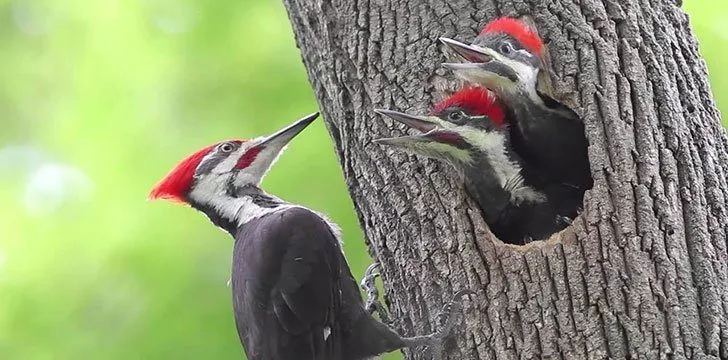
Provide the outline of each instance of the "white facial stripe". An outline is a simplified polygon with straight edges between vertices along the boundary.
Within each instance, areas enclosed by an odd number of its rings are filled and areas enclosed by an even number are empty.
[[[428,142],[430,143],[425,143],[425,147],[429,147],[429,150],[436,154],[438,154],[450,157],[455,160],[468,164],[472,163],[473,160],[468,151],[449,145],[437,142]]]
[[[538,68],[534,68],[522,62],[510,59],[506,57],[500,56],[499,61],[508,66],[515,72],[519,79],[517,86],[521,91],[524,91],[531,100],[536,103],[542,103],[542,99],[537,95],[536,90],[539,70]]]
[[[497,74],[481,70],[476,68],[464,70],[455,70],[454,74],[458,77],[468,82],[476,84],[489,84],[489,88],[498,94],[502,94],[513,90],[512,81]],[[498,52],[490,48],[473,45],[473,46],[494,59],[490,61],[498,61],[504,63],[510,61]]]
[[[457,128],[457,125],[448,121],[445,121],[437,117],[434,117],[431,119],[435,121],[436,129],[450,129]]]
[[[218,194],[224,194],[226,191],[227,183],[232,174],[222,174],[224,175],[203,176],[197,179],[195,184],[190,195],[199,195],[205,197],[209,197],[214,196]]]
[[[513,69],[516,74],[519,78],[521,85],[529,85],[535,88],[536,80],[536,76],[538,73],[538,69],[530,66],[522,62],[504,57],[503,56],[501,62],[506,65]]]
[[[521,174],[521,165],[510,158],[506,148],[506,134],[496,131],[487,132],[468,126],[463,126],[458,132],[470,143],[477,147],[484,153],[493,169],[496,178],[503,189],[511,194],[512,200],[517,203],[524,201],[537,202],[546,201],[545,196],[540,192],[530,187],[524,185],[524,180]]]
[[[239,149],[229,154],[227,158],[219,163],[212,171],[213,174],[221,174],[226,173],[232,171],[237,164],[238,160],[252,147],[263,138],[257,138],[249,141],[243,142]]]
[[[243,223],[271,212],[280,210],[286,206],[271,208],[260,207],[254,203],[250,197],[233,197],[228,192],[231,179],[237,189],[247,185],[258,185],[269,168],[279,153],[274,149],[265,149],[260,152],[250,166],[240,171],[234,171],[240,158],[248,151],[265,138],[261,137],[243,143],[240,148],[231,153],[207,174],[198,178],[189,196],[194,201],[214,208],[216,213],[230,221]],[[207,155],[203,161],[209,159],[212,153]]]
[[[227,182],[232,175],[230,174],[216,176],[208,176],[200,180],[190,194],[190,197],[196,202],[210,206],[214,209],[216,213],[230,221],[235,222],[241,225],[264,215],[292,207],[294,205],[284,204],[273,208],[267,207],[261,207],[254,203],[252,198],[248,196],[234,197],[227,193]]]
[[[228,219],[234,219],[236,214],[242,205],[239,201],[232,200],[240,200],[231,198],[227,193],[227,184],[233,173],[227,173],[225,174],[209,174],[198,179],[189,195],[195,202],[211,206],[222,216]]]
[[[257,186],[265,174],[281,153],[285,150],[285,146],[267,144],[266,148],[259,152],[251,165],[240,171],[232,171],[241,156],[266,138],[260,137],[243,143],[239,149],[232,153],[209,173],[197,179],[195,185],[189,195],[191,202],[211,207],[216,214],[240,226],[253,220],[269,214],[301,206],[288,203],[261,191],[267,197],[273,199],[256,203],[253,196],[244,192],[236,194],[230,194],[230,181],[233,180],[235,188],[252,185]],[[342,242],[341,231],[339,227],[322,214],[312,211],[325,221],[333,234],[340,243]]]
[[[416,154],[437,159],[441,159],[468,164],[472,163],[473,160],[468,151],[454,147],[454,146],[432,141],[413,141],[398,146],[400,146]]]
[[[460,134],[471,144],[479,148],[485,154],[493,168],[496,176],[501,186],[505,187],[509,180],[515,176],[519,176],[521,168],[520,165],[511,160],[508,156],[506,151],[505,136],[503,133],[492,131],[488,132],[466,126],[460,130]]]
[[[490,48],[477,46],[474,45],[486,54],[492,57],[493,61],[497,61],[512,68],[519,78],[518,89],[525,92],[531,100],[537,103],[542,103],[542,99],[537,95],[536,90],[539,70],[519,61],[513,60]],[[511,81],[492,73],[486,73],[476,70],[462,72],[461,77],[470,82],[495,84],[495,91],[501,93],[512,90]],[[516,50],[530,57],[535,56],[524,49]]]
[[[243,171],[239,173],[235,180],[235,185],[239,187],[248,184],[258,185],[268,171],[277,160],[280,155],[286,150],[287,146],[285,146],[281,149],[271,148],[267,147],[260,151],[253,162]]]
[[[468,82],[476,84],[490,84],[489,89],[494,91],[498,94],[502,94],[509,91],[512,91],[513,87],[513,83],[508,79],[491,72],[485,72],[478,69],[471,69],[467,70],[459,70],[455,72],[456,76],[457,76]]]
[[[297,207],[304,208],[298,205],[288,203],[278,198],[266,193],[266,195],[279,201],[280,205],[273,207],[263,207],[256,204],[250,196],[232,197],[224,190],[216,195],[208,191],[214,188],[218,188],[219,180],[201,188],[196,187],[190,195],[196,201],[205,204],[214,208],[217,213],[228,220],[241,226],[255,219],[277,212]],[[326,216],[318,212],[308,209],[324,220],[339,243],[343,244],[342,232],[339,226],[333,222]]]
[[[261,217],[265,215],[294,207],[296,205],[289,204],[285,204],[272,208],[258,206],[258,205],[254,203],[250,197],[245,196],[237,199],[245,199],[240,208],[239,208],[233,221],[236,221],[240,226],[250,221]]]
[[[527,51],[528,50],[522,49],[520,49],[516,51],[526,56],[527,57],[532,58],[534,55]]]
[[[440,118],[434,117],[431,119],[437,122],[436,123],[439,128],[446,129],[455,129],[459,127],[459,126],[453,123],[446,121],[441,120]]]

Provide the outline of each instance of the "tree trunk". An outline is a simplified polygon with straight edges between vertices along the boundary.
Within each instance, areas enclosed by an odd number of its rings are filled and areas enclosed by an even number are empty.
[[[673,0],[486,0],[480,1],[284,0],[312,83],[335,146],[371,252],[381,265],[388,300],[398,331],[407,335],[428,333],[436,328],[439,307],[456,291],[468,287],[478,294],[466,303],[463,324],[446,351],[450,359],[630,358],[649,359],[667,358],[728,359],[728,256],[727,252],[728,142],[708,83],[707,72],[686,15]],[[520,247],[495,241],[453,169],[444,163],[406,154],[371,143],[372,139],[400,134],[403,130],[371,112],[376,107],[423,113],[458,85],[439,65],[447,57],[437,39],[443,35],[469,42],[488,21],[499,15],[528,16],[547,44],[555,97],[571,106],[585,120],[595,186],[586,194],[583,211],[571,227],[547,240]],[[427,359],[420,349],[405,352],[408,359]]]

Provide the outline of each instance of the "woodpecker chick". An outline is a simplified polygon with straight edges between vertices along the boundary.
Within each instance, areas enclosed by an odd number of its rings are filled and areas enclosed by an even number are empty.
[[[513,125],[511,134],[514,148],[524,160],[552,179],[572,186],[582,191],[591,188],[593,182],[590,170],[587,151],[588,144],[584,130],[584,124],[572,110],[537,90],[539,76],[548,76],[544,67],[544,44],[534,30],[519,20],[503,17],[490,22],[470,46],[445,37],[440,40],[465,59],[467,63],[444,63],[444,67],[451,69],[457,76],[469,82],[493,90],[506,110],[508,124]]]
[[[228,140],[202,149],[183,160],[151,191],[150,199],[165,199],[189,205],[205,214],[214,224],[234,237],[231,283],[233,306],[238,333],[248,360],[359,360],[406,347],[426,345],[433,349],[438,359],[442,341],[454,327],[451,313],[446,327],[433,335],[408,338],[402,337],[367,313],[356,283],[341,248],[338,227],[323,216],[302,206],[287,202],[267,193],[259,187],[262,178],[290,140],[310,124],[319,114],[312,114],[269,136],[248,140]],[[460,292],[452,301],[459,303]]]
[[[489,226],[494,234],[504,242],[521,245],[534,239],[543,239],[567,226],[570,218],[574,217],[580,200],[578,192],[574,188],[545,179],[521,159],[511,146],[508,128],[505,124],[504,113],[488,90],[478,87],[462,89],[436,106],[430,116],[415,116],[388,110],[374,110],[379,113],[422,132],[421,134],[374,140],[381,144],[403,148],[412,152],[448,162],[458,170],[464,179],[466,188],[478,203]]]

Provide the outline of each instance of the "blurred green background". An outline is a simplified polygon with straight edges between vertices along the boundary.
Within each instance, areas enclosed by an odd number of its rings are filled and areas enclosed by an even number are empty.
[[[277,0],[216,1],[207,2],[186,0],[102,1],[0,0],[0,197],[0,359],[238,359],[242,356],[231,313],[228,279],[231,239],[208,223],[207,219],[191,209],[163,202],[146,203],[147,192],[179,159],[206,145],[230,137],[250,137],[269,133],[317,109],[281,2]],[[263,187],[283,198],[329,214],[344,230],[347,256],[358,278],[370,261],[324,124],[319,120],[296,139],[265,180]],[[728,106],[728,63],[720,52],[728,46],[728,3],[702,0],[686,2],[711,72],[713,89],[721,106]]]

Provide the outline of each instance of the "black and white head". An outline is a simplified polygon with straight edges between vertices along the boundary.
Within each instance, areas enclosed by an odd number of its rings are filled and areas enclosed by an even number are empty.
[[[526,24],[516,19],[504,17],[495,20],[486,25],[480,35],[469,45],[447,38],[439,39],[465,59],[467,63],[447,63],[442,65],[450,69],[458,76],[469,82],[494,90],[500,96],[507,95],[518,92],[524,92],[530,95],[535,95],[540,69],[542,65],[543,43],[537,33]]]
[[[251,186],[257,187],[269,169],[291,140],[319,116],[317,112],[301,119],[285,128],[271,135],[248,140],[228,140],[205,147],[184,159],[154,187],[148,199],[163,199],[199,207],[214,208],[219,215],[231,221],[237,217],[241,204],[235,201],[245,189]]]
[[[503,111],[489,91],[479,87],[467,87],[457,92],[434,107],[432,115],[426,116],[411,115],[389,110],[374,110],[377,112],[423,133],[420,134],[391,138],[386,138],[375,140],[381,144],[402,148],[418,154],[447,161],[458,168],[465,168],[474,163],[478,157],[486,153],[496,151],[502,154],[508,140]]]

